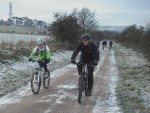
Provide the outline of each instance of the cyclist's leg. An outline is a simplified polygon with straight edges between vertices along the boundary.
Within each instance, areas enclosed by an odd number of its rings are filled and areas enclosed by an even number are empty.
[[[77,64],[78,71],[78,75],[80,75],[82,71],[82,66],[85,61],[84,61],[82,57],[79,61],[78,66]]]
[[[92,92],[93,84],[94,83],[93,79],[93,75],[94,67],[90,66],[88,68],[88,89],[87,96],[91,96]]]
[[[100,55],[100,53],[98,49],[97,56],[98,61],[99,61]]]
[[[93,84],[93,75],[94,67],[90,66],[88,68],[88,89],[91,90],[92,90]]]
[[[80,75],[82,71],[82,65],[77,65],[78,71],[78,75]]]
[[[42,68],[43,66],[42,61],[38,61],[39,66]]]
[[[47,79],[48,76],[48,72],[47,65],[49,62],[45,60],[45,62],[42,62],[42,67],[43,67],[45,72],[44,79]]]
[[[38,61],[39,64],[41,68],[43,67],[46,73],[47,71],[47,67],[46,62]]]
[[[44,61],[43,66],[46,73],[48,71],[47,66],[47,65],[50,61],[45,60],[45,63]]]
[[[78,66],[77,64],[78,72],[79,77],[81,76],[82,70],[82,62],[81,64],[82,61],[80,59]],[[78,81],[78,85],[79,87],[79,83]],[[80,79],[81,78],[79,78],[79,79]]]
[[[43,65],[45,72],[48,72],[47,65],[46,63],[43,63]]]

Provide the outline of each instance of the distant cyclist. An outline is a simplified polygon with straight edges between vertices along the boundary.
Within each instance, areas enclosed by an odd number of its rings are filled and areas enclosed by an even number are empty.
[[[113,43],[111,39],[109,42],[109,50],[111,51]]]
[[[37,45],[32,51],[32,52],[29,57],[29,61],[32,61],[33,58],[37,53],[39,58],[38,64],[39,62],[40,67],[44,67],[45,72],[47,73],[48,69],[47,70],[47,65],[50,61],[51,54],[50,51],[49,47],[45,44],[45,40],[42,38],[37,40]]]
[[[107,48],[107,40],[104,40],[102,43],[103,51],[106,46]]]
[[[71,63],[75,63],[75,59],[79,52],[81,52],[81,54],[78,67],[78,73],[80,74],[82,70],[82,64],[84,64],[89,63],[94,65],[95,67],[98,63],[98,59],[99,61],[98,55],[99,57],[98,52],[98,48],[96,44],[94,44],[96,43],[92,41],[90,36],[89,34],[85,34],[81,36],[82,43],[81,41],[74,51],[71,58]],[[88,68],[88,85],[87,96],[91,96],[92,92],[93,82],[93,75],[94,67],[90,65]]]
[[[98,49],[99,47],[99,41],[97,39],[97,43],[96,41],[97,44]]]

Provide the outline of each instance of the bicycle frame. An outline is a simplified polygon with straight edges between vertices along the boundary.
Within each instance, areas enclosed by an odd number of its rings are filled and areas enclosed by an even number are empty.
[[[35,69],[38,73],[38,79],[39,79],[40,76],[42,81],[43,79],[44,73],[44,69],[40,67],[40,64],[39,66],[38,61],[33,62],[35,63]],[[38,81],[39,81],[40,80],[38,80]]]
[[[81,103],[82,93],[84,90],[85,92],[86,97],[87,95],[88,81],[88,68],[90,65],[86,63],[86,65],[85,63],[82,67],[82,71],[80,75],[79,82],[79,89],[78,87],[79,91],[78,98],[78,103]]]
[[[88,78],[88,66],[90,65],[86,64],[82,66],[82,71],[81,76],[83,76],[83,83],[84,81],[83,86],[83,91],[86,90],[87,87],[86,87],[88,84],[88,80],[87,82]]]
[[[42,82],[45,89],[47,89],[49,85],[50,81],[50,74],[49,69],[47,73],[47,78],[44,78],[45,74],[44,68],[42,66],[41,68],[38,62],[38,60],[33,60],[35,67],[34,66],[35,72],[32,74],[31,79],[31,88],[33,93],[36,94],[39,92],[41,85]]]

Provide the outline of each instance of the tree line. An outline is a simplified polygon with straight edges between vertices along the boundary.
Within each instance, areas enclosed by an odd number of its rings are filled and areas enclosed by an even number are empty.
[[[75,46],[80,40],[80,36],[85,33],[93,34],[95,38],[96,37],[100,37],[103,34],[99,31],[96,31],[96,30],[99,26],[98,22],[96,20],[95,11],[93,11],[93,12],[86,8],[84,8],[79,11],[77,9],[73,9],[73,10],[70,14],[64,13],[63,14],[59,13],[54,13],[54,17],[55,21],[50,25],[49,30],[51,33],[56,39],[58,43],[64,43],[69,46],[68,47],[68,48],[73,49]],[[100,36],[98,36],[99,34]],[[95,35],[96,34],[98,35]]]
[[[150,28],[149,23],[148,25],[147,23],[145,28],[141,26],[139,27],[135,25],[132,25],[128,27],[121,33],[117,35],[114,39],[118,42],[122,44],[124,46],[129,47],[127,48],[132,48],[136,50],[144,53],[146,57],[150,60]]]
[[[129,48],[133,48],[136,50],[143,52],[149,59],[150,57],[150,25],[149,21],[147,21],[145,27],[141,26],[139,27],[135,25],[132,25],[128,27],[122,32],[121,33],[108,31],[103,31],[98,30],[99,24],[96,20],[95,10],[93,12],[86,8],[84,8],[80,10],[74,9],[73,10],[70,14],[64,13],[54,13],[54,17],[55,21],[53,22],[52,23],[49,28],[49,32],[53,35],[58,43],[64,44],[64,47],[66,47],[70,49],[74,49],[76,45],[80,40],[80,36],[85,33],[87,33],[91,34],[92,38],[95,40],[104,40],[102,39],[114,40],[120,43]]]

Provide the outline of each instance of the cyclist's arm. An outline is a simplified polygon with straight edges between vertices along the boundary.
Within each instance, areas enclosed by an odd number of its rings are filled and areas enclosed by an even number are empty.
[[[37,46],[36,46],[31,53],[29,57],[31,60],[33,58],[37,50]]]
[[[51,58],[51,54],[50,51],[47,51],[47,59],[50,59]]]
[[[99,61],[99,54],[98,56],[99,52],[98,48],[93,42],[93,51],[92,55],[94,59],[92,60],[96,60]]]
[[[81,50],[82,43],[80,43],[76,48],[73,53],[71,59],[71,60],[75,59],[78,54]]]
[[[46,44],[47,57],[47,59],[50,59],[51,57],[51,53],[49,48]]]

